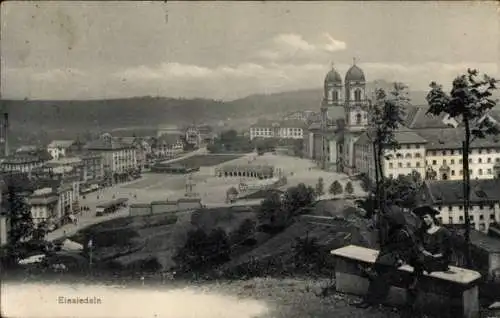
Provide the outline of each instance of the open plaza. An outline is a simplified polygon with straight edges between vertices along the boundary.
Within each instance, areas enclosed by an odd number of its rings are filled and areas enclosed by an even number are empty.
[[[288,183],[279,189],[284,190],[289,187],[302,183],[308,185],[315,186],[319,178],[323,178],[326,193],[330,184],[337,180],[344,186],[349,181],[346,175],[335,172],[320,171],[314,163],[307,159],[269,153],[259,156],[255,152],[237,157],[233,155],[226,156],[227,161],[223,161],[222,154],[220,160],[214,160],[213,157],[218,155],[202,155],[198,154],[174,161],[174,163],[184,165],[183,161],[196,162],[201,165],[200,170],[187,175],[181,174],[146,173],[139,179],[126,183],[120,184],[88,194],[81,200],[80,205],[89,207],[89,211],[83,211],[79,217],[76,225],[68,224],[48,234],[50,240],[61,236],[65,233],[69,235],[86,226],[109,219],[128,215],[128,208],[122,209],[115,213],[99,217],[95,217],[95,210],[97,205],[119,198],[127,198],[129,204],[169,200],[174,201],[180,198],[184,198],[187,192],[200,198],[203,204],[209,207],[226,206],[226,191],[233,186],[237,188],[241,182],[250,183],[259,179],[248,177],[220,177],[216,175],[216,170],[226,165],[246,167],[251,166],[272,166],[276,171],[280,171],[287,179]],[[358,183],[353,182],[355,196],[363,193]],[[320,199],[326,199],[331,196],[327,193]],[[211,159],[203,160],[204,156]]]

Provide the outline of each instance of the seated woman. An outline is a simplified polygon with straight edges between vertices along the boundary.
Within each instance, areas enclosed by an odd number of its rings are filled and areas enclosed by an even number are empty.
[[[430,273],[440,271],[448,271],[452,253],[450,233],[446,228],[440,226],[436,218],[438,211],[429,206],[422,206],[413,210],[413,213],[419,217],[421,221],[421,226],[417,234],[418,244],[418,252],[416,256],[410,263],[414,268],[414,278],[413,282],[410,286],[410,297],[414,300],[417,295],[417,286],[424,272]]]

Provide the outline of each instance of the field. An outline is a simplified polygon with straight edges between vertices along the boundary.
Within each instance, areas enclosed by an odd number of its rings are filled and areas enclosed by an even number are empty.
[[[211,154],[209,155],[196,155],[183,159],[175,161],[175,164],[179,164],[189,168],[204,167],[208,167],[218,165],[223,163],[229,161],[239,158],[243,156],[243,154],[239,155],[240,154]]]

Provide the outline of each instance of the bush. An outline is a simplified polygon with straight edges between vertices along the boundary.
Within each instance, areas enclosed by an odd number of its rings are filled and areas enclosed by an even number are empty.
[[[203,230],[199,228],[188,233],[185,245],[178,249],[173,258],[177,265],[177,271],[186,273],[190,272],[196,274],[205,273],[217,266],[229,260],[231,251],[229,241],[226,232],[219,228],[213,230],[208,234]]]

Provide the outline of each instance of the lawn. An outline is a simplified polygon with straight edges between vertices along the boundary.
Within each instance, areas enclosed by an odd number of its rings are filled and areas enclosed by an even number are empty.
[[[183,165],[188,168],[205,167],[215,166],[216,165],[239,158],[243,156],[243,154],[218,154],[216,155],[196,155],[183,159],[176,161],[175,164]]]

